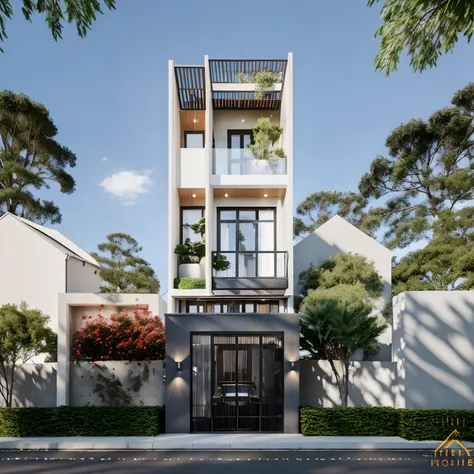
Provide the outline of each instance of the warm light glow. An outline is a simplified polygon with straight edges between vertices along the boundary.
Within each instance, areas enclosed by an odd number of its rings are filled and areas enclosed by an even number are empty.
[[[264,196],[264,198],[267,198],[268,196],[269,195],[265,193]]]
[[[228,196],[228,194],[226,192],[224,196],[225,196],[226,199]]]
[[[198,119],[193,119],[193,122],[196,123],[198,122]]]
[[[196,194],[192,194],[192,197],[195,198],[196,198]]]
[[[241,123],[244,123],[246,121],[243,119],[241,119]]]

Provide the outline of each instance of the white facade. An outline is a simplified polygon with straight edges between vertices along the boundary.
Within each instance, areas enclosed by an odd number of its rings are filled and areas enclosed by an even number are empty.
[[[178,66],[169,61],[169,236],[168,313],[185,312],[186,302],[200,298],[241,298],[277,301],[280,308],[288,312],[293,312],[293,130],[293,78],[292,53],[283,62],[285,67],[280,80],[271,90],[278,98],[269,106],[255,105],[255,99],[245,101],[255,89],[255,84],[226,81],[236,66],[231,66],[221,79],[217,79],[212,63],[220,62],[205,57],[203,66]],[[274,213],[273,229],[275,242],[273,248],[264,234],[265,224],[255,223],[260,230],[259,245],[274,252],[274,256],[258,254],[258,249],[250,249],[255,255],[232,255],[224,251],[221,232],[220,214],[225,208],[238,210],[253,209],[271,209]],[[195,270],[179,266],[179,260],[174,251],[176,245],[184,241],[182,229],[183,210],[202,207],[202,215],[206,220],[206,256]],[[282,136],[275,146],[283,147],[287,158],[278,160],[270,166],[268,162],[254,159],[242,137],[242,146],[235,143],[236,137],[251,129],[264,116],[283,128]],[[205,279],[205,289],[175,289],[175,278],[188,275],[199,276]],[[244,290],[247,281],[221,280],[216,292],[216,281],[221,277],[226,278],[235,275],[238,280],[242,271],[237,269],[237,259],[242,262],[246,259],[256,261],[245,268],[246,276],[250,276],[252,288]],[[212,252],[219,252],[232,261],[230,271],[217,273],[212,268]],[[268,288],[281,276],[286,280],[285,289],[279,280],[277,289]],[[192,97],[196,102],[191,107],[189,90],[197,91]],[[238,107],[235,101],[219,98],[231,96],[240,100]],[[250,59],[230,63],[256,63]],[[196,83],[190,84],[196,77],[200,78]],[[239,289],[229,287],[241,284]]]
[[[0,260],[1,264],[0,279],[0,305],[9,303],[14,304],[20,304],[23,300],[32,308],[39,309],[50,317],[50,326],[56,333],[58,329],[58,294],[73,292],[98,292],[101,281],[98,271],[99,265],[91,256],[71,241],[55,230],[44,227],[6,212],[0,218]]]
[[[298,282],[300,273],[308,269],[311,264],[317,265],[322,261],[334,255],[350,253],[362,255],[374,263],[375,268],[384,281],[384,290],[382,298],[376,302],[375,310],[380,313],[387,304],[391,304],[391,270],[392,252],[374,239],[358,229],[340,216],[336,215],[296,244],[294,248],[294,285],[298,295],[300,290]],[[381,349],[378,360],[391,360],[391,327],[380,337]]]

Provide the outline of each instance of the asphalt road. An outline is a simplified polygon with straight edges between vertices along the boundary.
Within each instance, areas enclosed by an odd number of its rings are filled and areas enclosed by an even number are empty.
[[[153,473],[166,474],[196,474],[200,472],[208,474],[260,474],[265,471],[274,474],[310,474],[314,473],[337,474],[353,473],[368,474],[392,473],[397,474],[413,474],[432,473],[438,470],[448,472],[442,467],[431,467],[430,462],[431,452],[411,451],[376,452],[362,451],[246,451],[188,452],[164,452],[148,451],[106,452],[90,451],[86,452],[42,451],[0,451],[0,474],[26,473],[43,474],[149,474]],[[469,467],[450,467],[449,473],[466,473]]]

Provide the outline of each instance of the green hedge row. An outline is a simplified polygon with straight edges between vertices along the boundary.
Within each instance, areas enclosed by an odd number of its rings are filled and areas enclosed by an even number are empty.
[[[443,440],[456,428],[464,441],[474,441],[474,410],[395,409],[388,407],[372,407],[324,408],[302,407],[300,413],[301,433],[306,436],[399,436],[408,440]]]
[[[164,407],[135,406],[131,407],[86,407],[24,408],[0,408],[0,437],[21,437],[36,436],[40,437],[91,436],[155,436],[164,432]]]
[[[175,278],[174,283],[174,289],[206,289],[206,279],[204,278],[182,277],[184,278]]]

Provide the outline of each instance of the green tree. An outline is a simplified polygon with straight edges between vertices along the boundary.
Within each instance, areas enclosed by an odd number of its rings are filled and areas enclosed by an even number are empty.
[[[431,67],[436,66],[439,56],[453,50],[461,34],[470,42],[474,30],[474,2],[463,0],[384,0],[382,11],[383,24],[376,30],[375,37],[381,37],[380,49],[375,60],[376,70],[383,71],[388,75],[397,69],[401,53],[406,49],[410,60],[410,64],[414,71],[423,71]],[[368,5],[372,6],[380,0],[368,0]]]
[[[76,156],[67,148],[59,144],[55,139],[58,131],[45,106],[32,100],[24,94],[19,94],[9,91],[1,91],[0,96],[0,215],[6,211],[42,223],[46,221],[53,223],[61,223],[61,214],[59,208],[51,201],[42,200],[34,196],[34,191],[49,187],[49,182],[53,181],[59,184],[61,193],[71,194],[75,189],[75,180],[66,170],[67,166],[74,167],[76,163]]]
[[[379,322],[376,316],[370,316],[370,308],[351,305],[334,298],[328,298],[309,302],[304,305],[304,310],[301,316],[301,348],[309,352],[312,359],[328,360],[335,377],[343,407],[348,406],[350,363],[356,351],[360,350],[364,351],[364,357],[369,357],[378,353],[379,347],[378,338],[387,327]]]
[[[99,255],[96,253],[92,253],[93,257],[101,264],[101,268],[99,272],[104,284],[100,288],[101,293],[158,293],[160,285],[154,271],[146,260],[138,256],[142,249],[134,238],[127,234],[123,233],[113,233],[106,236],[107,241],[98,245],[99,251],[107,255]]]
[[[9,304],[0,306],[0,391],[7,408],[12,406],[15,378],[18,364],[27,362],[37,355],[50,352],[50,344],[56,340],[56,336],[48,326],[49,318],[37,309],[29,309],[24,301],[20,306]]]
[[[22,6],[21,11],[26,20],[31,22],[34,14],[44,14],[45,19],[55,41],[62,39],[63,21],[76,24],[77,32],[80,37],[85,37],[92,24],[96,19],[98,14],[102,14],[102,3],[110,10],[115,9],[115,0],[72,0],[22,0]],[[0,41],[4,41],[7,37],[6,30],[6,21],[12,18],[14,12],[11,0],[0,0]],[[0,47],[0,52],[4,51]]]
[[[362,255],[348,253],[334,255],[323,261],[318,266],[310,265],[309,269],[300,273],[299,278],[300,293],[299,297],[304,301],[325,298],[329,296],[335,296],[338,300],[357,301],[364,301],[373,308],[372,301],[378,299],[383,295],[384,283],[372,262]]]

